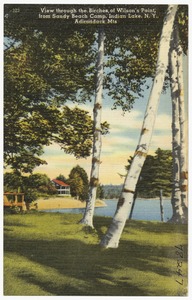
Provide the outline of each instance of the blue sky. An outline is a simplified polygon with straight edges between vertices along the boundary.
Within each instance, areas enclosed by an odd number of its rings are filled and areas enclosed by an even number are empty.
[[[138,141],[145,111],[151,87],[144,92],[144,97],[136,101],[131,112],[123,114],[121,109],[111,110],[109,106],[110,100],[105,98],[103,101],[102,121],[107,121],[110,125],[110,134],[103,137],[100,171],[100,184],[119,184],[123,183],[119,174],[125,174],[125,166],[129,157],[134,154]],[[71,155],[65,154],[58,145],[54,144],[45,148],[45,152],[42,157],[47,161],[47,165],[36,168],[36,172],[45,173],[52,179],[61,174],[67,177],[69,174],[71,169],[78,164],[85,169],[89,176],[90,175],[91,161],[91,157],[86,159],[76,159]],[[171,98],[169,88],[166,93],[161,95],[157,118],[149,152],[151,155],[159,147],[163,149],[171,149]],[[79,105],[78,107],[88,110],[92,115],[92,104],[89,103],[85,105]],[[185,72],[185,97],[187,100],[187,72]],[[187,60],[185,57],[184,62],[185,70],[187,70]],[[76,105],[70,104],[71,108]]]

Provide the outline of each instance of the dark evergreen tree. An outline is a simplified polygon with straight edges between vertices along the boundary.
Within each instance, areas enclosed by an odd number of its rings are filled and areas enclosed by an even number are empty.
[[[152,183],[152,188],[156,197],[159,197],[159,193],[161,189],[163,192],[163,196],[171,196],[172,188],[172,180],[173,180],[172,176],[173,170],[173,166],[172,151],[170,150],[163,150],[159,148],[158,148],[155,153],[154,162],[154,169],[153,173],[154,175]]]
[[[159,197],[160,190],[164,191],[163,192],[163,196],[167,197],[171,197],[172,187],[172,175],[173,169],[172,171],[173,166],[172,151],[170,150],[163,150],[159,148],[155,151],[155,155],[147,155],[146,159],[141,172],[139,180],[136,187],[137,193],[137,197],[146,198],[152,198]],[[133,158],[131,156],[128,161],[129,165],[125,167],[127,171]]]

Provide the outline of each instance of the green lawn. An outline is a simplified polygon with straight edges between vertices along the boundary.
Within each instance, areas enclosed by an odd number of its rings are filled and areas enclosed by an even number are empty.
[[[4,258],[4,295],[80,295],[143,296],[173,296],[186,295],[187,291],[187,225],[177,225],[155,222],[129,221],[126,226],[118,249],[101,249],[98,244],[101,237],[106,230],[111,220],[111,218],[95,217],[95,231],[89,232],[77,223],[82,216],[69,214],[37,213],[38,214],[5,215]],[[182,245],[182,252],[174,247]],[[180,272],[178,268],[178,262],[180,266]]]

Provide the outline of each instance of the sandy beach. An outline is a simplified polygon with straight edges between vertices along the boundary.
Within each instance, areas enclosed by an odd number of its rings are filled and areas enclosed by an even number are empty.
[[[63,197],[56,197],[54,198],[45,199],[41,198],[34,202],[37,203],[37,209],[40,210],[55,209],[59,208],[63,209],[68,208],[85,208],[86,203],[84,202],[82,202],[73,198]],[[96,202],[95,207],[99,207],[106,206],[105,202],[101,200],[96,200]]]

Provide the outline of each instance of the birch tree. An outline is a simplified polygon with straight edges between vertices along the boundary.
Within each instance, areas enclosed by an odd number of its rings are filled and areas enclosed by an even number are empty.
[[[181,201],[183,212],[183,221],[187,221],[188,208],[187,187],[188,182],[187,181],[188,177],[187,166],[187,147],[186,138],[185,113],[184,94],[184,90],[183,69],[183,51],[180,41],[179,43],[178,31],[178,27],[175,29],[177,30],[176,35],[177,33],[177,64],[178,80],[178,84],[179,106],[179,113],[180,135],[180,151],[179,155],[180,167],[180,183],[181,197]]]
[[[127,218],[131,211],[132,206],[137,182],[143,165],[148,152],[149,147],[154,127],[160,96],[163,86],[165,76],[168,65],[168,56],[170,45],[171,36],[176,13],[177,11],[177,5],[169,5],[167,11],[164,21],[160,40],[158,56],[157,62],[156,73],[154,80],[145,114],[142,128],[138,145],[135,152],[132,163],[126,177],[120,198],[118,202],[116,211],[114,217],[110,226],[107,232],[103,238],[101,242],[101,246],[108,248],[117,248],[118,246],[120,237],[126,222]]]
[[[174,29],[173,33],[170,52],[169,58],[170,64],[170,80],[172,104],[172,142],[173,164],[173,178],[172,195],[171,200],[173,212],[172,219],[171,217],[170,222],[176,222],[176,223],[181,221],[183,215],[183,211],[181,203],[180,177],[180,162],[179,158],[180,146],[180,134],[179,111],[179,94],[177,64],[178,61],[177,56],[177,35]]]
[[[186,159],[187,155],[186,150],[185,127],[184,99],[183,69],[183,53],[179,38],[178,30],[178,26],[175,26],[172,43],[171,42],[170,61],[170,75],[171,85],[172,107],[172,136],[173,158],[173,188],[172,197],[171,201],[173,210],[173,214],[170,222],[174,222],[178,223],[183,222],[187,219],[187,180]]]
[[[109,98],[114,101],[112,108],[115,109],[120,106],[124,112],[131,110],[136,99],[142,96],[143,87],[146,81],[146,77],[149,77],[153,75],[155,71],[155,58],[157,55],[157,37],[154,32],[150,35],[151,43],[150,50],[148,46],[149,37],[143,36],[140,30],[136,27],[134,31],[131,32],[129,27],[127,24],[123,30],[121,28],[112,33],[107,27],[104,34],[103,28],[100,28],[98,38],[98,54],[96,76],[96,93],[93,114],[94,112],[94,131],[92,165],[90,179],[89,195],[84,215],[80,222],[93,228],[93,218],[96,195],[97,188],[99,184],[99,172],[101,149],[102,145],[101,138],[101,127],[102,93],[103,89],[104,89]],[[106,76],[104,78],[104,64],[105,54],[107,59],[105,65],[107,68]],[[142,59],[141,48],[146,55],[145,59]],[[140,72],[138,72],[138,68],[140,68]]]
[[[93,228],[93,218],[96,196],[97,189],[99,182],[99,174],[100,158],[102,141],[101,138],[101,119],[102,103],[103,83],[104,61],[104,32],[103,28],[100,28],[98,36],[98,54],[97,63],[96,86],[96,92],[93,112],[94,118],[94,124],[93,143],[92,164],[90,178],[89,195],[85,211],[84,216],[80,222],[89,226]]]

